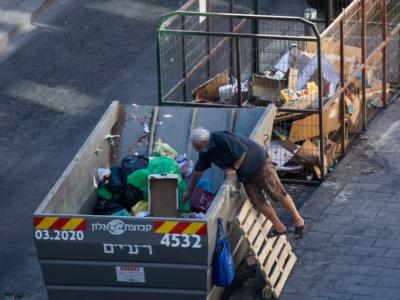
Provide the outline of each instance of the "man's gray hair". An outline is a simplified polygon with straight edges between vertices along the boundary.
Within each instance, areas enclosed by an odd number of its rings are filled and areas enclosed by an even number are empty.
[[[208,130],[202,127],[199,127],[194,130],[193,131],[191,135],[190,140],[192,143],[194,142],[198,143],[203,142],[209,140],[210,136],[210,134]]]

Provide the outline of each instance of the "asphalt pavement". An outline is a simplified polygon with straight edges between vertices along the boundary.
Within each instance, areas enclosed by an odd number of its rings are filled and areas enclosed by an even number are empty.
[[[122,0],[78,0],[66,8],[48,25],[44,25],[38,20],[39,32],[0,65],[0,205],[1,209],[0,228],[0,300],[7,290],[13,291],[18,299],[48,299],[33,241],[32,216],[36,209],[77,152],[111,102],[117,99],[123,104],[157,105],[157,74],[155,29],[161,15],[179,9],[179,1],[155,0],[138,1]]]

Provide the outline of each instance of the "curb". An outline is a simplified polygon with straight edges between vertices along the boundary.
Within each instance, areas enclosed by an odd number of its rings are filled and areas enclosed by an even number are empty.
[[[46,0],[46,1],[23,19],[13,28],[4,36],[0,38],[0,51],[3,49],[17,37],[37,19],[48,11],[52,6],[56,4],[60,0]]]

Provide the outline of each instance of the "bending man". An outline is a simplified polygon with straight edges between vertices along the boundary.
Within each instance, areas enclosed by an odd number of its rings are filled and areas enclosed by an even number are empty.
[[[267,152],[263,147],[246,137],[226,131],[215,131],[211,133],[201,127],[194,130],[191,136],[191,142],[195,150],[199,152],[199,159],[195,167],[188,190],[183,194],[183,203],[190,199],[198,182],[205,170],[211,168],[211,162],[220,168],[225,170],[225,175],[231,174],[236,172],[239,181],[243,183],[246,192],[254,208],[258,209],[264,216],[272,222],[273,228],[267,236],[270,237],[288,233],[287,229],[281,222],[276,215],[274,209],[267,200],[263,192],[264,190],[276,204],[280,202],[289,212],[293,218],[295,225],[295,240],[304,236],[306,224],[304,220],[299,214],[295,206],[293,201],[282,185],[279,179],[272,161]]]

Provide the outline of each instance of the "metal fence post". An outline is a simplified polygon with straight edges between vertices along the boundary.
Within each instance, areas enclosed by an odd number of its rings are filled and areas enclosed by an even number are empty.
[[[329,27],[329,26],[332,22],[332,0],[325,0],[325,29]]]
[[[345,81],[344,62],[345,58],[344,51],[344,15],[340,22],[340,58],[341,80],[341,87],[344,87]],[[341,149],[342,155],[346,155],[345,140],[345,93],[344,90],[341,94],[341,107],[340,105],[341,113],[341,128],[340,126],[341,134]]]
[[[256,73],[259,73],[259,41],[257,38],[255,41],[256,54],[255,52],[256,62],[256,67],[255,69]],[[255,14],[259,16],[260,12],[259,0],[256,0],[255,3]],[[255,20],[255,34],[259,34],[259,20]]]
[[[157,57],[158,83],[158,98],[159,106],[163,105],[162,104],[162,75],[161,56],[162,51],[161,48],[161,43],[160,38],[161,40],[161,35],[158,28],[157,27],[156,34],[156,41],[157,53]]]
[[[207,75],[210,79],[211,77],[211,40],[211,36],[208,36],[207,39],[207,54],[209,58],[207,65]],[[211,32],[211,18],[209,17],[208,16],[206,20],[207,24],[207,31],[210,32]],[[207,0],[206,5],[206,11],[209,12],[211,11],[211,0]]]
[[[241,107],[242,105],[242,92],[241,81],[242,83],[241,76],[241,54],[240,43],[240,39],[238,36],[236,39],[236,47],[237,65],[237,74],[238,98],[238,107]]]
[[[361,15],[362,23],[362,34],[361,32],[362,38],[361,36],[362,40],[361,46],[362,50],[362,63],[364,67],[362,71],[362,96],[363,94],[362,101],[362,130],[365,131],[367,127],[366,124],[367,124],[366,115],[366,62],[366,18],[365,11],[366,13],[365,4],[365,0],[361,0],[361,11],[362,17]]]
[[[182,75],[185,82],[183,86],[183,102],[187,102],[187,63],[186,58],[187,54],[186,49],[186,35],[182,35]],[[185,16],[181,16],[182,30],[185,31],[186,31],[186,18]]]
[[[230,40],[230,73],[233,74],[234,74],[234,40],[232,37]],[[234,30],[234,19],[232,18],[230,18],[230,32],[233,32]],[[230,13],[233,14],[234,12],[234,2],[235,1],[231,0],[230,5]]]
[[[387,106],[387,91],[386,93],[387,87],[386,88],[387,82],[387,45],[386,43],[382,50],[383,60],[383,72],[382,76],[383,100],[383,107],[386,108]],[[383,1],[382,10],[382,42],[386,42],[387,40],[387,5],[386,0],[380,0]]]
[[[319,91],[318,95],[319,99],[319,118],[320,148],[320,158],[321,176],[320,180],[322,183],[325,177],[324,150],[324,140],[323,121],[324,123],[323,114],[323,96],[322,73],[322,50],[321,39],[319,36],[315,36],[317,37],[318,71],[318,87]]]

